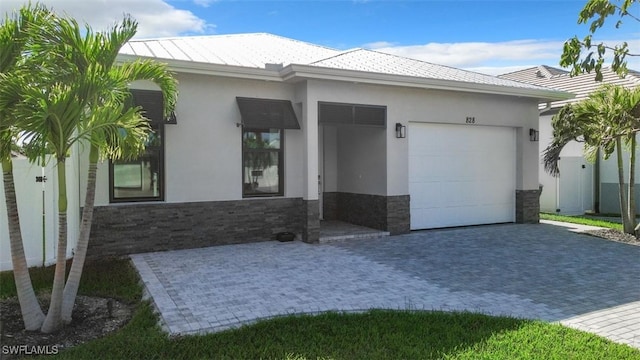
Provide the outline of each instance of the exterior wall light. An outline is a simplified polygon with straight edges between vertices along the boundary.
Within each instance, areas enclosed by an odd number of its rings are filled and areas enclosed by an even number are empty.
[[[401,124],[402,123],[396,123],[395,127],[396,133],[396,138],[406,138],[406,126]]]
[[[530,139],[530,141],[535,142],[539,141],[539,131],[538,131],[534,129],[530,129],[529,133]]]

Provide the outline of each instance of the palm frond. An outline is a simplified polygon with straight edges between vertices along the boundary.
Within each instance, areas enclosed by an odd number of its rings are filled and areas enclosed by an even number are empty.
[[[167,118],[175,108],[178,94],[178,84],[172,72],[170,72],[167,65],[156,61],[155,60],[137,60],[125,63],[115,68],[113,75],[118,78],[129,83],[140,80],[147,80],[157,84],[163,95],[164,104],[163,109],[164,118]]]
[[[552,119],[553,133],[553,140],[543,152],[543,163],[545,171],[553,176],[558,176],[560,172],[559,170],[558,163],[562,149],[571,141],[578,141],[582,135],[580,117],[577,117],[572,105],[568,104],[561,108],[558,114],[554,115]]]

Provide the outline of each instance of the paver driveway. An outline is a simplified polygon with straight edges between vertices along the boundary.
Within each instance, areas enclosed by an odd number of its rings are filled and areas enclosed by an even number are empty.
[[[416,232],[405,235],[312,245],[296,241],[290,243],[268,242],[132,255],[133,260],[160,314],[165,329],[174,334],[214,332],[270,317],[293,313],[309,313],[332,310],[358,311],[373,308],[443,310],[469,310],[492,314],[557,321],[640,348],[640,247],[607,241],[586,235],[572,233],[561,227],[543,224],[521,225],[509,224]]]

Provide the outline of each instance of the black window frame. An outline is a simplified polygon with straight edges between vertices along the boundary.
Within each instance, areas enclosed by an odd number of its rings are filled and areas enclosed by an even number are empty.
[[[284,196],[284,157],[285,129],[279,128],[256,128],[242,127],[241,135],[242,159],[242,198],[279,197]],[[246,190],[247,183],[245,182],[246,178],[245,166],[246,156],[247,153],[275,153],[278,152],[278,191],[269,193],[247,193]],[[275,131],[279,132],[279,149],[263,149],[247,148],[245,145],[245,133],[249,132],[264,133],[269,133]]]
[[[132,105],[141,106],[146,114],[149,118],[149,124],[153,133],[159,135],[160,144],[156,145],[151,144],[147,145],[143,154],[138,159],[127,161],[117,161],[109,160],[109,203],[155,202],[165,201],[165,119],[158,117],[158,110],[162,115],[162,92],[153,90],[143,90],[131,89],[131,97]],[[146,158],[152,158],[155,156],[158,160],[158,175],[157,179],[158,185],[158,196],[115,197],[114,170],[114,165],[136,163]],[[176,118],[173,114],[171,119]],[[160,100],[158,105],[158,95]],[[160,105],[159,109],[155,108]]]

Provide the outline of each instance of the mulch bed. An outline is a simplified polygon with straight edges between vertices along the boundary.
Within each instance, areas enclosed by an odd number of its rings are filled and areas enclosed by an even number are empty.
[[[3,299],[0,303],[0,342],[2,346],[0,358],[5,359],[11,359],[20,358],[15,355],[7,354],[8,350],[7,346],[18,345],[26,346],[26,350],[22,349],[23,354],[33,353],[39,351],[50,354],[59,352],[66,348],[72,347],[104,336],[121,328],[131,319],[135,305],[123,303],[114,299],[97,297],[77,296],[71,323],[65,326],[58,332],[51,334],[46,334],[36,331],[25,331],[17,298]],[[39,297],[43,311],[48,310],[49,293]]]
[[[633,245],[640,246],[640,240],[631,234],[627,234],[621,231],[612,229],[602,229],[598,230],[593,230],[585,231],[587,234],[603,238],[608,240],[625,243]]]

